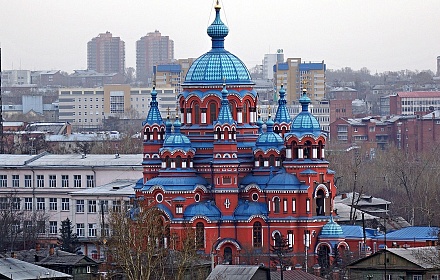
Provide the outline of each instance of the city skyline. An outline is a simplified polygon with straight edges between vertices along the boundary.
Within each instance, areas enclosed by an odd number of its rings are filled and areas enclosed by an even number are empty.
[[[283,49],[286,57],[301,57],[305,61],[325,61],[329,69],[348,67],[355,69],[366,67],[374,73],[390,70],[431,70],[436,73],[436,59],[440,52],[440,37],[435,30],[440,2],[431,0],[421,1],[354,1],[342,0],[329,2],[320,0],[304,1],[294,1],[280,0],[274,5],[262,0],[246,1],[220,0],[224,22],[231,30],[225,42],[225,48],[242,59],[249,68],[261,63],[265,53],[275,53],[277,49]],[[129,2],[117,1],[65,1],[47,0],[39,3],[25,0],[5,2],[0,12],[3,23],[0,27],[0,42],[2,49],[2,69],[59,70],[71,72],[75,69],[87,69],[87,42],[98,34],[108,31],[126,42],[126,67],[136,67],[136,41],[148,33],[157,30],[175,42],[175,58],[194,58],[210,50],[210,38],[206,35],[206,29],[215,17],[212,11],[214,0],[197,0],[189,2],[170,0],[150,2],[135,0]],[[209,15],[201,17],[196,14]]]

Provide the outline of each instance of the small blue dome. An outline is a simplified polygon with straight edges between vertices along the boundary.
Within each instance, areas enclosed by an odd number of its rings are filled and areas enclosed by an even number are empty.
[[[281,169],[273,178],[269,180],[269,181],[266,185],[266,189],[269,190],[301,190],[306,189],[309,187],[308,186],[301,183],[295,175],[288,173],[283,169]]]
[[[256,142],[256,148],[259,148],[264,150],[268,148],[276,148],[280,150],[284,147],[284,141],[280,135],[274,132],[273,131],[274,122],[272,120],[270,116],[266,123],[267,127],[267,131],[259,136]]]
[[[344,236],[343,231],[341,226],[335,222],[334,221],[332,216],[331,215],[330,221],[322,227],[320,235],[320,237],[329,238],[337,238],[342,237]]]
[[[191,143],[190,139],[186,136],[182,134],[172,134],[168,136],[167,136],[164,142],[163,147],[171,148],[172,147],[191,147]]]
[[[291,127],[291,132],[299,136],[306,134],[312,134],[315,136],[321,135],[321,128],[319,123],[315,116],[311,114],[308,110],[308,106],[311,102],[310,98],[306,96],[308,95],[304,92],[299,101],[302,106],[302,111],[293,119]]]
[[[190,219],[194,217],[195,216],[204,216],[210,219],[211,220],[216,220],[220,219],[221,215],[220,211],[214,203],[210,201],[206,201],[208,202],[199,202],[192,204],[187,207],[186,208],[183,215],[184,219]]]

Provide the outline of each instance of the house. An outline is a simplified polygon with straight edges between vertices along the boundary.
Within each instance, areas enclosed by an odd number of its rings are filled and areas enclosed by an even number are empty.
[[[388,248],[377,252],[369,256],[356,261],[348,266],[349,274],[349,279],[368,279],[372,280],[377,279],[383,279],[384,275],[387,275],[386,279],[410,279],[414,280],[435,279],[439,279],[440,275],[440,267],[438,266],[439,256],[437,247],[415,247],[411,248]],[[426,261],[430,259],[433,261]]]

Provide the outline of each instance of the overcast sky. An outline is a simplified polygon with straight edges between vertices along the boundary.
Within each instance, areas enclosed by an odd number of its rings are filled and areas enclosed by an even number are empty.
[[[286,57],[300,57],[305,61],[325,61],[328,68],[337,69],[348,66],[357,69],[367,66],[373,73],[389,70],[436,70],[436,57],[440,55],[440,0],[434,0],[244,0],[222,0],[222,18],[230,30],[225,42],[225,48],[243,60],[249,68],[261,63],[265,53],[273,53],[282,48]],[[175,58],[197,57],[209,50],[211,45],[206,29],[214,18],[213,0],[4,0],[0,0],[0,42],[2,49],[2,69],[63,70],[70,73],[75,69],[87,69],[86,43],[100,33],[108,31],[124,40],[126,45],[126,67],[135,67],[135,41],[156,29],[168,36],[175,42]]]

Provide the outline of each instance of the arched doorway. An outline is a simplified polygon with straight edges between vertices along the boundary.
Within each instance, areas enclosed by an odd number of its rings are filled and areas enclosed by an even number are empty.
[[[230,247],[226,247],[224,248],[223,257],[223,264],[228,264],[228,265],[232,264],[232,248]]]

